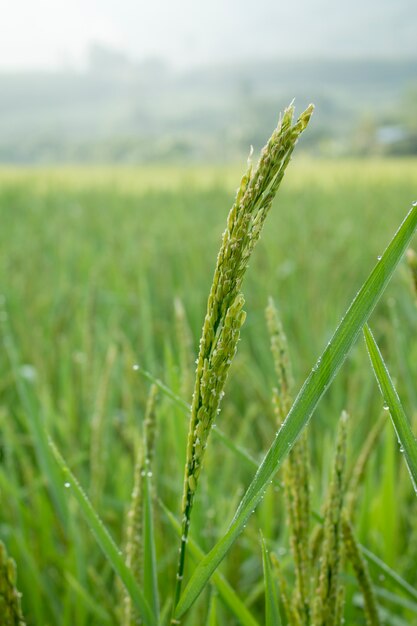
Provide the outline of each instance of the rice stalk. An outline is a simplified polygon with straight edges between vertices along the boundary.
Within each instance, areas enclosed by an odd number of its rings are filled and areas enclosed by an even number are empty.
[[[5,545],[0,540],[0,622],[1,626],[25,626],[25,622],[23,616],[21,608],[21,595],[18,591],[16,585],[16,566],[14,561],[8,556]]]
[[[310,516],[309,457],[306,433],[303,433],[289,454],[288,458],[283,467],[283,478],[290,529],[290,544],[294,560],[295,578],[296,582],[292,605],[302,625],[308,626],[310,621],[311,565],[309,540]],[[274,390],[274,404],[279,427],[292,406],[292,398],[293,378],[287,340],[274,301],[270,297],[266,312],[266,317],[276,375],[277,386]]]
[[[343,537],[346,555],[350,562],[353,568],[364,599],[364,608],[368,626],[380,626],[381,623],[379,618],[377,606],[368,567],[366,561],[362,555],[355,537],[352,526],[345,514],[342,519],[342,527]]]
[[[275,554],[271,552],[270,555],[273,568],[279,583],[280,598],[281,598],[287,620],[289,626],[302,626],[300,615],[295,609],[291,601],[289,592],[287,582],[279,564],[279,560]]]
[[[156,416],[155,409],[157,390],[156,385],[152,385],[148,397],[143,426],[143,441],[139,440],[137,445],[136,460],[134,472],[134,482],[129,511],[127,517],[125,554],[126,558],[126,564],[132,572],[138,584],[143,585],[143,533],[144,485],[143,485],[145,473],[151,470],[152,461],[154,453]],[[141,623],[138,615],[133,606],[131,597],[124,589],[123,614],[123,626],[135,626]]]
[[[298,138],[309,122],[313,109],[312,104],[293,125],[294,108],[291,104],[286,111],[263,151],[255,170],[250,162],[238,189],[234,203],[228,217],[218,257],[207,305],[207,311],[201,336],[191,411],[187,448],[182,505],[183,516],[182,525],[182,534],[173,605],[174,611],[180,597],[185,561],[186,547],[194,499],[209,434],[215,418],[219,412],[227,376],[236,351],[241,328],[245,320],[244,303],[241,287],[251,254],[259,238],[263,225],[283,177]],[[173,618],[171,623],[179,623]]]
[[[381,415],[379,420],[370,431],[364,443],[349,480],[342,513],[342,530],[343,550],[340,556],[340,566],[346,557],[351,561],[360,587],[364,595],[368,625],[373,626],[380,623],[375,621],[376,607],[369,574],[358,544],[353,534],[352,521],[357,500],[359,487],[363,479],[367,463],[385,424],[385,416]],[[323,545],[325,534],[325,526],[321,524],[315,528],[311,541],[312,558],[314,562],[318,556]],[[343,623],[343,611],[345,588],[340,584],[337,593],[334,621],[329,622],[336,626]]]
[[[250,603],[247,597],[243,602],[226,579],[220,572],[216,572],[213,577],[212,582],[212,596],[215,590],[224,604],[234,615],[240,626],[260,626],[249,609]],[[194,539],[190,538],[188,546],[190,554],[193,560],[201,559],[204,554],[204,552]],[[175,517],[165,506],[161,501],[160,504],[173,528],[179,535],[181,531],[181,526]]]
[[[330,486],[325,508],[322,553],[319,571],[318,584],[312,610],[312,625],[317,626],[337,626],[336,617],[341,614],[341,597],[339,576],[342,556],[341,518],[346,487],[345,482],[346,450],[347,414],[343,412],[340,421],[332,480]]]
[[[310,543],[310,551],[312,563],[315,563],[320,556],[323,541],[324,531],[322,523],[318,523],[314,528],[311,534]]]
[[[266,310],[266,318],[268,330],[270,338],[270,345],[274,363],[277,387],[274,388],[274,406],[279,426],[283,422],[292,404],[292,391],[294,383],[290,359],[288,349],[288,342],[282,326],[274,300],[270,296]]]

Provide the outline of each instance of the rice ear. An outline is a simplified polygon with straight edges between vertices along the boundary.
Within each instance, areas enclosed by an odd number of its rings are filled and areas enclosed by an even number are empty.
[[[232,207],[229,213],[218,256],[201,336],[189,428],[182,503],[183,527],[173,604],[174,611],[179,600],[184,569],[186,546],[195,495],[210,431],[216,416],[219,412],[227,377],[236,352],[242,326],[246,316],[243,310],[244,300],[241,289],[248,263],[283,177],[298,138],[307,126],[313,111],[313,104],[293,123],[294,108],[291,104],[285,111],[276,129],[261,153],[258,165],[254,168],[249,160],[247,171],[242,178]]]
[[[341,598],[339,574],[342,557],[342,513],[346,488],[345,479],[347,422],[348,418],[347,413],[343,412],[340,420],[332,478],[325,507],[322,550],[316,593],[313,605],[312,622],[315,626],[339,626],[335,620],[337,615],[341,615]]]
[[[304,432],[298,441],[290,452],[288,458],[283,467],[283,479],[285,490],[286,502],[289,519],[291,551],[293,555],[296,581],[293,599],[294,609],[302,623],[309,624],[311,608],[311,562],[309,538],[310,522],[310,507],[309,454],[306,434]],[[275,369],[277,386],[274,392],[274,403],[277,420],[279,427],[284,420],[292,404],[292,396],[293,378],[287,340],[276,306],[272,298],[270,298],[266,310],[266,317]]]
[[[377,605],[367,563],[362,555],[355,537],[351,523],[347,517],[343,515],[342,526],[343,537],[346,555],[351,563],[364,599],[364,603],[366,618],[368,626],[380,626],[381,622],[379,617]]]
[[[12,558],[8,556],[5,545],[0,540],[0,623],[4,626],[25,626],[25,622],[23,616],[21,606],[21,595],[18,591],[16,586],[17,582],[16,565]]]

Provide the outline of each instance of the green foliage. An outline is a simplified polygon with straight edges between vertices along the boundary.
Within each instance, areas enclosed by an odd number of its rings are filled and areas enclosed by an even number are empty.
[[[156,492],[169,509],[178,513],[185,456],[190,362],[195,358],[213,262],[218,247],[225,207],[231,204],[236,170],[147,168],[143,170],[0,170],[0,231],[1,337],[8,349],[0,357],[0,536],[16,561],[24,614],[28,623],[87,626],[120,623],[122,606],[118,579],[108,558],[103,554],[73,495],[75,482],[63,476],[49,455],[44,425],[56,441],[72,471],[94,496],[94,508],[119,547],[124,545],[137,459],[150,385],[143,372],[160,382],[151,495]],[[385,162],[316,163],[295,161],[281,190],[280,211],[270,211],[268,227],[253,256],[245,281],[248,318],[226,389],[221,424],[214,426],[195,505],[186,576],[224,533],[243,492],[273,438],[276,421],[269,391],[276,383],[263,314],[269,293],[278,301],[293,366],[295,391],[328,341],[332,329],[400,220],[417,184],[414,162]],[[417,544],[412,534],[417,504],[400,454],[391,453],[390,428],[372,430],[382,406],[364,349],[355,347],[318,407],[308,432],[311,515],[319,523],[334,451],[335,418],[345,406],[351,417],[347,501],[354,490],[354,536],[367,560],[382,623],[412,624],[416,621],[415,599]],[[283,474],[278,473],[242,534],[200,598],[183,617],[184,626],[209,623],[224,626],[265,623],[264,580],[259,542],[261,526],[275,573],[277,554],[280,570],[278,599],[283,621],[297,585],[289,531],[284,516]],[[399,268],[372,320],[385,356],[398,376],[396,386],[413,429],[415,405],[413,395],[417,358],[415,342],[416,308],[404,267]],[[166,624],[171,607],[177,554],[170,523],[150,497],[149,510],[153,523],[161,623]],[[364,624],[365,612],[356,577],[344,576],[346,624]],[[397,533],[392,537],[385,527],[385,511]]]
[[[197,567],[178,604],[177,615],[182,615],[196,599],[207,583],[212,573],[219,565],[242,531],[248,519],[263,497],[268,484],[293,446],[348,355],[359,334],[387,285],[392,274],[414,233],[417,225],[417,205],[414,205],[399,229],[351,304],[330,341],[306,380],[284,422],[267,452],[237,509],[227,531]]]

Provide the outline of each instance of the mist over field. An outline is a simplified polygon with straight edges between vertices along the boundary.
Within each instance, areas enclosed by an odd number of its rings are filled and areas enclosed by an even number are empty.
[[[204,162],[236,161],[247,153],[251,144],[259,148],[281,111],[294,97],[300,109],[312,101],[317,105],[314,124],[302,147],[316,155],[397,155],[417,153],[417,44],[415,36],[417,4],[406,0],[395,2],[356,1],[344,6],[321,0],[313,5],[306,0],[280,6],[268,0],[258,3],[242,2],[198,4],[184,0],[171,4],[160,1],[147,7],[126,1],[118,12],[114,1],[64,4],[45,0],[38,8],[21,1],[9,8],[9,27],[0,45],[0,162],[23,163],[106,162],[138,163],[159,161]]]
[[[82,71],[61,71],[0,75],[0,161],[22,163],[84,162],[215,161],[219,162],[244,158],[251,144],[259,147],[282,109],[295,97],[297,106],[304,107],[312,100],[316,106],[316,115],[309,137],[302,144],[307,151],[324,155],[355,154],[412,154],[417,152],[417,63],[411,60],[269,60],[177,70],[158,59],[135,63],[122,55],[104,48],[94,48],[88,68]]]

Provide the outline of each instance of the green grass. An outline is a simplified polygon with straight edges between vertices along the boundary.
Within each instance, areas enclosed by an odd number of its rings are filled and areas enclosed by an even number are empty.
[[[195,357],[220,237],[241,169],[124,169],[0,170],[0,290],[4,307],[2,333],[12,338],[13,364],[3,348],[0,358],[0,538],[16,562],[23,609],[28,623],[62,626],[118,623],[117,607],[124,595],[73,499],[56,471],[50,467],[43,436],[44,424],[92,502],[118,546],[122,546],[133,481],[137,434],[141,430],[150,382],[131,366],[136,362],[159,378],[177,395],[182,394],[181,348],[175,322],[175,298],[181,298],[189,324]],[[327,344],[339,320],[388,243],[417,193],[417,162],[313,162],[294,159],[245,276],[246,322],[229,379],[218,427],[259,462],[275,436],[275,421],[271,399],[275,379],[264,312],[270,294],[278,305],[288,339],[297,391]],[[417,532],[414,522],[417,502],[389,420],[369,461],[355,516],[355,537],[412,587],[416,585]],[[187,614],[184,624],[237,625],[236,611],[264,624],[265,605],[259,527],[289,580],[293,575],[283,497],[277,481],[270,489],[218,572],[218,599],[206,591]],[[332,464],[337,418],[343,408],[351,414],[347,469],[351,472],[370,427],[376,422],[383,404],[362,342],[358,342],[322,401],[308,430],[311,454],[312,510],[320,511]],[[417,409],[417,346],[416,341],[417,312],[406,265],[401,264],[370,322],[394,380],[406,414],[414,423]],[[201,476],[191,532],[197,561],[220,539],[253,475],[253,467],[216,437],[212,437]],[[157,407],[158,428],[153,473],[157,495],[174,515],[179,516],[188,421],[180,405],[160,391]],[[173,594],[178,543],[177,531],[161,507],[153,505],[161,616],[170,615],[166,600]],[[407,624],[417,623],[416,614],[405,602],[402,588],[369,561],[370,572],[381,588],[396,595],[377,594],[384,611]],[[92,422],[98,411],[103,415],[95,449],[102,461],[102,477],[91,486],[90,459]],[[365,624],[354,579],[348,577],[345,619],[348,624]],[[190,557],[185,571],[188,580],[194,566]],[[109,351],[116,351],[111,369],[107,367]]]

